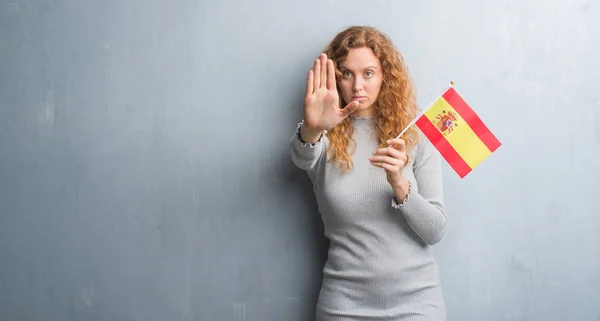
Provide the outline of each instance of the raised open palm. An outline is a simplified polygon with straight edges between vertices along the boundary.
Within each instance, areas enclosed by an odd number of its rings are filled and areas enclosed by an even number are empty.
[[[334,65],[332,60],[328,59],[325,54],[321,54],[320,58],[315,60],[314,65],[314,69],[309,71],[307,79],[307,83],[306,94],[304,102],[304,122],[306,127],[317,131],[328,130],[341,122],[346,117],[354,111],[360,104],[356,101],[349,103],[345,108],[341,109],[336,84]]]

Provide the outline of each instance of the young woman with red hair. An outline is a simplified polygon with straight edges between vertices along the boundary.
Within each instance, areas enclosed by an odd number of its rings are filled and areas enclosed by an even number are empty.
[[[317,321],[423,320],[442,321],[447,317],[437,264],[429,247],[441,241],[446,229],[446,215],[444,210],[441,159],[433,145],[413,125],[401,138],[395,138],[417,114],[417,107],[408,72],[401,56],[388,36],[372,27],[353,26],[337,34],[308,72],[303,117],[292,138],[290,147],[293,162],[309,174],[330,245],[316,312]]]

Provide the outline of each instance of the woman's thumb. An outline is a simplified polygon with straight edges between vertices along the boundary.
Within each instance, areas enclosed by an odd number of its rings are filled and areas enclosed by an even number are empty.
[[[342,111],[342,113],[343,117],[347,117],[349,115],[357,109],[359,105],[359,102],[357,101],[353,101],[346,105],[346,106]]]

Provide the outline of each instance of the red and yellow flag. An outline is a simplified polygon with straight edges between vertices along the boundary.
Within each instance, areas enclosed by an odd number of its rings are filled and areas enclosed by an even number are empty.
[[[478,116],[454,89],[450,87],[436,100],[424,112],[421,116],[417,118],[415,123],[428,138],[458,175],[463,178],[498,148],[502,145],[490,131]]]

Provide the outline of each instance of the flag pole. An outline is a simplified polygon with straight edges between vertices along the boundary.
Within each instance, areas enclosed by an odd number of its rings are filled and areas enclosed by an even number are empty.
[[[415,124],[418,119],[430,108],[434,105],[436,101],[440,99],[442,96],[448,89],[453,87],[455,81],[451,81],[449,87],[445,90],[441,94],[431,101],[429,105],[416,116],[402,131],[396,138],[397,139],[401,137],[411,126]]]

